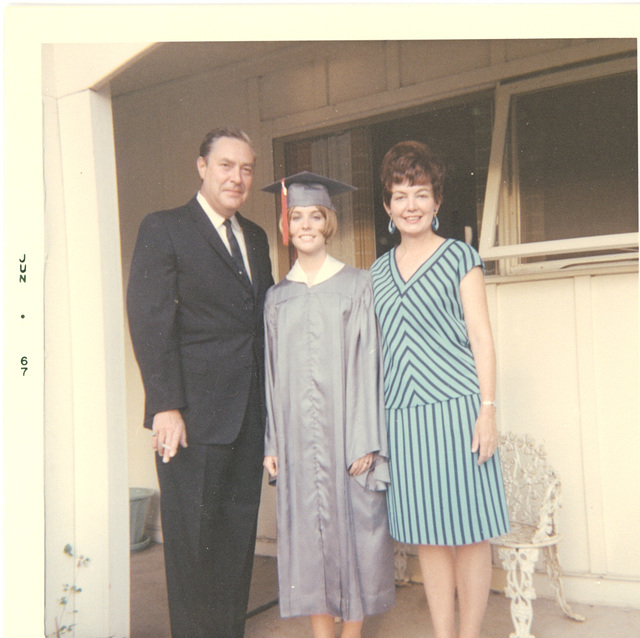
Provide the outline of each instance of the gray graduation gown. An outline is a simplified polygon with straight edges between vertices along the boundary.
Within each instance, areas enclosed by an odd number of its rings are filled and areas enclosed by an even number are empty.
[[[281,617],[327,613],[349,620],[360,620],[365,615],[380,613],[394,605],[395,595],[393,576],[393,543],[389,534],[385,491],[389,480],[387,444],[378,328],[374,312],[370,272],[346,266],[327,280],[312,286],[286,279],[269,290],[265,301],[267,421],[265,455],[278,456],[277,496],[277,545]],[[375,462],[370,472],[351,478],[347,470],[352,463],[369,452],[375,452]]]

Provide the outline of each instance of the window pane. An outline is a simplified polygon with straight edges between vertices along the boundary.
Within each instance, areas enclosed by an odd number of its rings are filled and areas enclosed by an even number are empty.
[[[519,218],[520,242],[529,242],[632,232],[638,230],[638,202],[637,179],[638,163],[636,74],[625,74],[514,97],[511,160]]]

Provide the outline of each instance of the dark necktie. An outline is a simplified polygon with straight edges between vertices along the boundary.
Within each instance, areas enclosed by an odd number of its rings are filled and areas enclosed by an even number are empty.
[[[232,226],[231,219],[227,219],[223,222],[226,229],[227,238],[231,249],[231,255],[233,260],[240,275],[248,281],[250,281],[249,277],[246,271],[245,266],[240,247],[233,231]]]

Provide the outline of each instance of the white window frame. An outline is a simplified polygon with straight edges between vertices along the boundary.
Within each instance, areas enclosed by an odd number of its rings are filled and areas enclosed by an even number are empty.
[[[503,202],[507,202],[506,185],[508,181],[503,176],[510,111],[513,97],[537,90],[571,84],[591,79],[638,70],[635,57],[587,66],[497,86],[495,97],[495,116],[481,230],[479,240],[479,253],[484,260],[506,260],[500,270],[505,274],[535,272],[554,270],[571,265],[590,265],[603,262],[637,259],[637,253],[585,257],[525,264],[519,262],[523,257],[549,256],[605,250],[633,250],[638,248],[639,233],[635,232],[524,243],[510,243],[519,239],[519,215],[517,202],[509,204],[501,219],[508,219],[508,228],[501,230],[500,239],[501,245],[496,246],[498,228],[497,224],[500,198],[503,194]]]

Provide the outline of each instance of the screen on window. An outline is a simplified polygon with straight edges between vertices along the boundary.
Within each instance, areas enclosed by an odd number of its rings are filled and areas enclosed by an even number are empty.
[[[633,232],[638,231],[638,173],[637,89],[635,73],[621,75],[530,93],[513,98],[510,163],[519,220],[519,239],[521,243]]]

